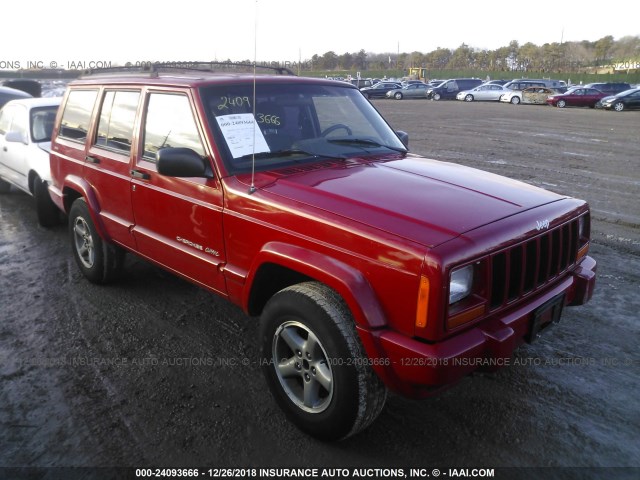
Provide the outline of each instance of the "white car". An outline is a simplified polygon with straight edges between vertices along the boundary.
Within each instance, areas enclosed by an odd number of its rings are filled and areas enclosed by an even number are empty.
[[[499,101],[502,95],[511,91],[498,84],[482,84],[470,90],[462,91],[456,95],[457,100],[463,100],[468,102],[477,101]]]
[[[7,193],[12,185],[35,197],[38,221],[43,226],[52,226],[59,222],[59,212],[49,196],[48,185],[51,181],[49,158],[51,143],[51,134],[61,100],[60,96],[53,98],[33,98],[13,100],[4,105],[0,111],[0,193]]]
[[[546,87],[536,86],[538,87],[529,87],[522,90],[513,90],[501,97],[500,101],[517,105],[521,103],[528,104],[535,104],[546,105],[546,100],[548,96],[558,93],[554,89]]]

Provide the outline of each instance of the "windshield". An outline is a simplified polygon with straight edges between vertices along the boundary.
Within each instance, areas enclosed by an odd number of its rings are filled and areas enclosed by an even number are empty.
[[[376,155],[407,151],[395,133],[359,91],[350,87],[303,84],[256,84],[255,102],[252,83],[202,87],[201,92],[211,130],[219,147],[228,171],[232,174],[250,171],[255,157],[255,171],[286,167],[296,164],[320,161],[329,158],[339,158],[344,159],[355,156]]]

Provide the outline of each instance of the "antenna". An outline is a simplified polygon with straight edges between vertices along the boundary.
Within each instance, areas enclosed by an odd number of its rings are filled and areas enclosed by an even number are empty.
[[[253,98],[252,102],[253,118],[253,140],[252,151],[251,174],[251,180],[248,192],[249,194],[253,194],[256,190],[255,183],[255,156],[256,124],[256,74],[257,52],[257,32],[258,0],[256,0],[255,5],[254,28],[254,50],[253,73]]]

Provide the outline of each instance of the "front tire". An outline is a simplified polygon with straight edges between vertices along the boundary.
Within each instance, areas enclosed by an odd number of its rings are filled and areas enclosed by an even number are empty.
[[[402,93],[398,92],[397,91],[394,95],[394,98],[397,100],[401,100],[403,97]]]
[[[386,389],[369,364],[359,339],[351,313],[339,294],[325,285],[315,282],[307,282],[283,289],[270,299],[261,316],[260,335],[263,371],[268,385],[276,401],[291,421],[308,434],[323,440],[338,440],[354,435],[371,424],[381,412],[386,398]]]
[[[624,103],[620,102],[616,102],[613,106],[613,109],[617,112],[622,112],[624,109]]]
[[[39,224],[44,227],[52,227],[60,223],[60,212],[57,207],[53,202],[49,194],[46,182],[42,181],[37,175],[34,179],[33,194],[35,200],[37,216]]]
[[[474,99],[473,95],[469,94],[465,96],[464,100],[467,102],[472,102]]]
[[[437,94],[434,94],[432,98],[434,99],[432,100],[439,101],[441,99],[441,95],[439,93],[435,93]]]
[[[520,98],[517,96],[513,96],[510,101],[513,105],[517,105],[520,104]]]
[[[124,260],[124,251],[120,248],[103,240],[98,233],[91,217],[89,209],[84,199],[80,198],[73,203],[69,213],[69,232],[73,253],[80,270],[91,282],[99,284],[107,283],[115,279],[121,271]]]
[[[556,105],[559,108],[564,108],[566,106],[566,102],[563,100],[559,100]]]

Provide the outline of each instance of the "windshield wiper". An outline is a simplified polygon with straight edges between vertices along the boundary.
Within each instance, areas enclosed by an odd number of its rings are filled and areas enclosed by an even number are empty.
[[[267,152],[258,152],[254,154],[253,153],[244,155],[234,160],[244,160],[253,158],[255,155],[255,159],[261,159],[283,157],[295,155],[307,155],[313,158],[317,158],[319,155],[299,149],[284,149],[280,150]]]
[[[331,143],[351,145],[368,146],[384,148],[390,149],[390,150],[402,153],[408,153],[408,150],[403,148],[385,145],[375,141],[369,139],[349,138],[338,138],[336,139],[327,139],[328,142]]]

